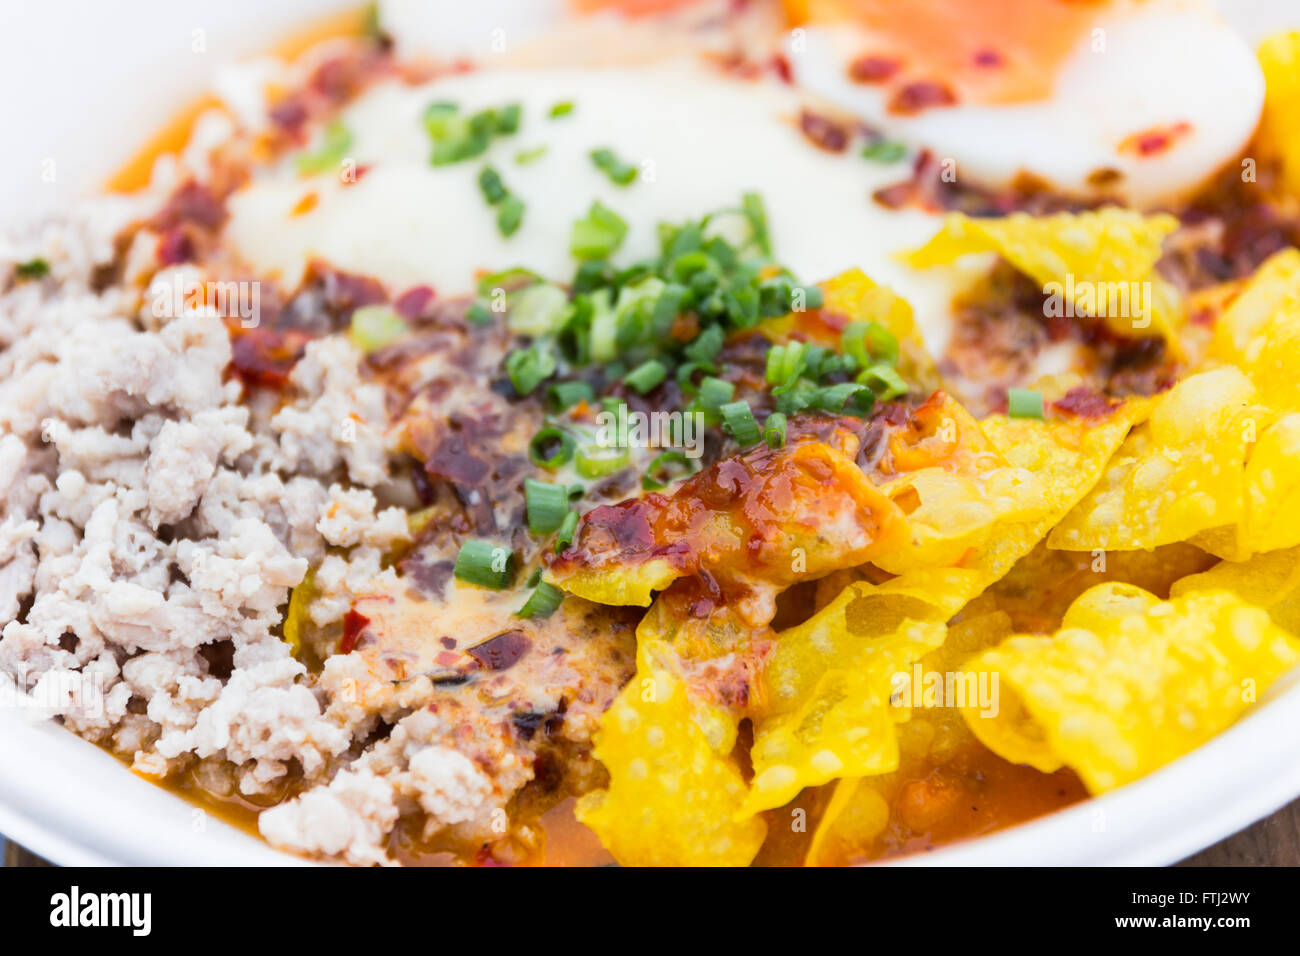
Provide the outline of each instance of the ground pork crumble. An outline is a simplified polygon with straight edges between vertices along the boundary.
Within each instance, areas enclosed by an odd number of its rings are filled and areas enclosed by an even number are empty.
[[[340,335],[311,342],[292,372],[282,407],[261,421],[228,369],[232,341],[220,316],[200,310],[160,321],[140,304],[140,292],[96,278],[115,258],[114,237],[148,211],[137,201],[105,199],[0,251],[0,537],[0,681],[41,716],[49,716],[131,762],[136,771],[161,778],[204,763],[228,767],[228,786],[247,798],[273,794],[291,774],[307,795],[270,815],[265,830],[274,844],[362,863],[387,862],[383,841],[397,818],[396,793],[410,794],[433,819],[456,825],[473,819],[493,783],[462,755],[437,746],[421,751],[419,728],[396,728],[379,772],[365,765],[337,774],[359,734],[372,731],[375,717],[367,708],[335,706],[278,633],[289,593],[316,564],[314,618],[333,621],[381,574],[380,556],[408,532],[404,509],[379,507],[372,488],[388,476],[383,392],[359,379],[360,354]],[[27,282],[15,274],[17,264],[39,258],[49,265],[49,277]]]
[[[203,796],[261,808],[257,827],[272,846],[351,865],[388,865],[418,853],[528,860],[541,850],[537,817],[564,798],[602,784],[602,772],[589,751],[597,720],[634,669],[635,615],[573,599],[549,619],[521,620],[518,595],[459,585],[449,572],[466,533],[510,542],[522,527],[522,477],[530,467],[520,442],[541,420],[535,403],[504,404],[481,367],[498,362],[507,343],[435,311],[424,339],[376,364],[342,335],[350,310],[387,293],[369,280],[323,271],[282,302],[272,282],[270,316],[249,336],[203,304],[158,316],[147,294],[157,284],[222,278],[228,263],[168,263],[157,208],[188,204],[190,218],[207,216],[207,202],[193,184],[172,182],[151,197],[99,199],[0,247],[0,691],[34,718],[52,718],[157,780],[189,780]],[[505,441],[489,482],[490,500],[438,472],[439,455],[475,431],[486,441]],[[294,589],[307,596],[298,635],[284,633]],[[281,343],[292,340],[290,360],[274,358]],[[34,260],[45,264],[44,275],[23,274]]]

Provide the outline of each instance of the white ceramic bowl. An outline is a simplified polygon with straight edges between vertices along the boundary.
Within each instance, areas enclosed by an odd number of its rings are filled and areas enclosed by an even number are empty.
[[[48,210],[89,193],[171,115],[202,91],[218,63],[264,50],[304,20],[355,4],[325,0],[134,0],[116,5],[91,0],[5,0],[0,12],[0,124],[7,146],[0,154],[0,206],[6,221]],[[1292,674],[1243,720],[1210,743],[1161,771],[1113,793],[998,834],[907,859],[907,864],[1169,864],[1261,818],[1300,794],[1300,674]],[[253,865],[297,862],[131,773],[111,757],[54,724],[28,724],[11,711],[0,710],[0,833],[59,864]],[[1300,27],[1300,12],[1290,0],[1223,0],[1221,8],[1253,40],[1281,27]],[[54,160],[55,183],[41,176],[46,160]]]

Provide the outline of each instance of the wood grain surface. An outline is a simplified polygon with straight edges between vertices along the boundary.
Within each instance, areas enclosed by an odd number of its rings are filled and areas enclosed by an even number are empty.
[[[1276,813],[1209,848],[1181,862],[1179,866],[1300,866],[1300,799]],[[47,862],[11,842],[6,845],[5,866],[49,866]]]

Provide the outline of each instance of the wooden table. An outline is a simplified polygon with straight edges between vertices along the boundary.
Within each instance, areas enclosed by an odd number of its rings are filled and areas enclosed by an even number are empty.
[[[1203,851],[1181,862],[1179,866],[1300,866],[1300,799],[1271,816]],[[5,857],[5,866],[48,866],[45,861],[12,843],[7,843]]]

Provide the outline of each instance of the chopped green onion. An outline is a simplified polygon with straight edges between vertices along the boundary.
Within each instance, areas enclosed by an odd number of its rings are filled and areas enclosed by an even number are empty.
[[[900,161],[907,153],[907,147],[898,142],[881,139],[864,146],[861,152],[862,157],[872,161],[886,164],[890,164]]]
[[[611,181],[618,185],[626,186],[634,182],[638,174],[637,168],[621,160],[610,150],[606,148],[602,148],[592,151],[589,155],[595,166],[606,174]]]
[[[371,305],[358,308],[352,314],[348,334],[349,339],[364,353],[369,354],[395,342],[407,332],[407,324],[394,310],[385,305]]]
[[[753,192],[742,195],[742,210],[751,227],[752,240],[764,256],[770,257],[772,252],[766,213],[761,196]]]
[[[725,340],[725,332],[720,326],[712,325],[705,329],[683,349],[684,354],[692,361],[703,363],[712,362],[722,350]]]
[[[707,376],[700,383],[696,404],[707,413],[720,414],[722,406],[730,401],[734,395],[735,386],[731,383],[715,377]]]
[[[1008,415],[1013,418],[1024,418],[1045,419],[1044,401],[1042,393],[1038,390],[1018,388],[1009,388],[1007,392],[1008,406]]]
[[[491,205],[497,204],[509,195],[509,191],[505,186],[498,172],[490,166],[486,166],[480,173],[478,180],[479,187],[486,201]]]
[[[331,170],[342,162],[353,143],[353,136],[351,132],[341,120],[336,118],[329,123],[323,131],[321,141],[316,150],[298,155],[294,161],[298,172],[306,174],[318,174]]]
[[[14,271],[17,278],[21,280],[26,280],[42,278],[49,274],[49,264],[44,258],[35,258],[24,262],[16,264]]]
[[[855,383],[842,383],[817,389],[810,403],[812,407],[836,414],[846,411],[848,406],[852,405],[852,411],[858,414],[865,414],[871,412],[875,402],[875,395],[866,385]]]
[[[571,381],[558,383],[549,387],[547,391],[547,399],[548,405],[553,412],[558,413],[566,411],[582,402],[592,402],[594,398],[594,391],[587,382]]]
[[[882,362],[871,366],[858,375],[856,381],[871,388],[878,398],[882,400],[887,400],[907,394],[908,386],[902,377],[893,366]]]
[[[570,251],[575,258],[586,260],[606,258],[620,246],[627,232],[628,225],[618,214],[596,201],[590,207],[585,217],[574,222],[571,230]]]
[[[764,440],[773,449],[783,447],[786,441],[787,416],[779,412],[774,412],[767,417],[764,423],[762,435]]]
[[[565,592],[549,583],[542,580],[530,595],[521,608],[516,612],[517,616],[528,619],[545,619],[555,612],[565,598]]]
[[[721,405],[719,410],[723,420],[723,427],[742,448],[747,448],[761,441],[762,434],[748,403],[744,401],[737,401]]]
[[[543,381],[556,371],[557,363],[549,349],[541,347],[514,350],[506,357],[505,364],[506,372],[519,395],[528,395]]]
[[[663,363],[652,359],[643,363],[626,375],[623,380],[626,385],[642,395],[646,394],[663,382],[667,376],[667,370]]]
[[[530,532],[537,534],[548,534],[555,531],[560,527],[569,508],[567,487],[527,478],[525,482],[525,498],[527,519]]]
[[[603,447],[599,445],[587,445],[578,448],[574,461],[579,476],[589,479],[604,477],[620,470],[627,464],[628,454],[626,449]]]
[[[573,541],[576,529],[579,522],[579,514],[575,511],[569,511],[557,532],[555,549],[557,554]]]
[[[851,323],[841,333],[841,346],[843,351],[854,358],[863,369],[879,362],[883,362],[891,365],[896,364],[899,356],[899,347],[896,337],[887,329],[875,321],[861,321]]]
[[[572,460],[577,441],[566,431],[552,425],[538,431],[529,442],[529,457],[531,462],[540,467],[553,470],[562,466]],[[553,453],[547,453],[554,447]]]
[[[767,354],[765,376],[767,383],[787,389],[804,369],[806,347],[804,342],[792,341],[782,345],[776,345],[770,348]]]
[[[537,338],[558,331],[567,312],[569,304],[567,295],[561,287],[548,283],[538,283],[519,292],[511,304],[507,324],[512,332]]]
[[[497,121],[495,132],[499,135],[511,135],[518,131],[522,116],[522,107],[517,102],[504,106],[496,116]]]
[[[609,289],[602,289],[588,298],[592,309],[589,343],[591,361],[606,363],[612,361],[617,354],[617,346],[618,316],[612,304]]]
[[[509,194],[500,204],[497,215],[497,224],[499,232],[504,236],[510,237],[519,229],[525,212],[526,203],[513,194]]]
[[[493,320],[492,312],[481,302],[476,301],[469,306],[466,312],[466,316],[467,320],[474,324],[481,325],[490,324]]]
[[[570,101],[561,101],[553,105],[549,111],[550,118],[555,119],[570,115],[574,109],[574,104]]]
[[[455,577],[468,583],[495,589],[502,589],[508,586],[513,575],[513,554],[509,548],[478,539],[469,539],[462,545],[457,557],[453,571]]]
[[[538,160],[548,152],[549,148],[546,144],[534,148],[517,152],[514,157],[515,163],[519,165],[528,165]]]
[[[693,380],[694,373],[702,370],[708,373],[716,372],[716,367],[708,362],[697,362],[693,361],[684,363],[676,369],[676,382],[683,394],[693,395],[699,391]]]
[[[676,478],[691,474],[694,469],[690,460],[680,451],[667,451],[658,455],[651,461],[642,478],[642,487],[646,490],[657,490],[665,487]],[[662,479],[658,476],[662,473],[666,476]],[[671,469],[669,465],[678,467]]]

